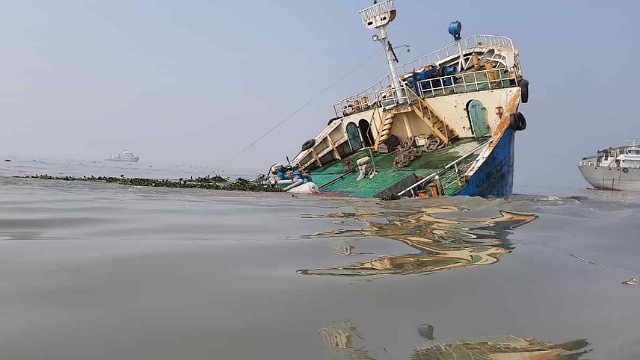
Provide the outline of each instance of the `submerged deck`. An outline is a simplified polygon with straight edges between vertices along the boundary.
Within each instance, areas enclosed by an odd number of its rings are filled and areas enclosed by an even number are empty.
[[[396,193],[413,184],[418,180],[440,171],[446,166],[467,153],[484,141],[483,139],[460,139],[444,148],[428,153],[423,154],[408,166],[397,170],[393,164],[396,153],[380,154],[373,151],[373,159],[377,173],[373,178],[366,177],[359,181],[355,181],[359,175],[356,164],[357,160],[370,155],[369,149],[363,149],[348,157],[349,163],[356,171],[345,175],[329,185],[325,185],[338,178],[346,172],[345,160],[338,161],[311,171],[312,180],[325,192],[333,192],[355,197],[379,197],[387,188],[389,193]],[[445,195],[452,195],[459,187],[459,181],[444,181]],[[443,178],[453,175],[460,176],[453,169],[446,174],[442,174]],[[469,163],[476,159],[477,153],[468,158]]]

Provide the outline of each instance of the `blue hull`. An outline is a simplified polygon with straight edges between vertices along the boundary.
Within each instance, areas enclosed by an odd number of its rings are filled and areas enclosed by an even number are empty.
[[[455,195],[477,196],[495,196],[502,197],[512,195],[513,181],[514,149],[515,132],[512,128],[507,128],[496,146],[487,158],[470,179],[466,186],[457,192]]]

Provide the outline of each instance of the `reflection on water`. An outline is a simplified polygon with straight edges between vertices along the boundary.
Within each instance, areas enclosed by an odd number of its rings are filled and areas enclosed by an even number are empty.
[[[494,336],[468,340],[462,340],[444,344],[436,344],[426,348],[414,350],[411,356],[411,360],[428,360],[479,359],[507,360],[512,359],[533,360],[579,359],[590,350],[582,350],[590,344],[587,340],[580,339],[558,344],[549,343],[533,339],[525,339],[512,336]]]
[[[499,216],[483,218],[449,217],[445,218],[434,216],[439,213],[452,213],[462,210],[451,206],[434,208],[425,208],[409,211],[405,209],[391,209],[381,212],[357,210],[353,213],[337,213],[326,216],[332,218],[346,218],[368,223],[368,227],[361,229],[342,229],[317,234],[313,237],[382,237],[400,241],[419,251],[419,253],[393,256],[383,256],[371,260],[338,267],[298,270],[302,274],[341,276],[398,275],[424,273],[462,267],[490,264],[498,261],[499,257],[511,251],[512,247],[507,239],[508,231],[535,220],[538,216],[531,214],[522,214],[500,210]],[[343,245],[335,251],[347,255],[352,254],[353,247]]]
[[[340,356],[348,359],[359,360],[375,360],[362,348],[356,347],[354,343],[354,336],[361,339],[362,337],[355,326],[349,321],[345,321],[338,323],[333,323],[326,327],[320,329],[318,332],[322,337],[323,342],[332,354]]]
[[[510,335],[508,336],[495,336],[472,339],[458,340],[447,343],[441,343],[431,340],[429,346],[412,350],[410,360],[494,360],[577,360],[592,350],[586,349],[590,344],[586,339],[580,339],[556,344],[533,339],[525,339]],[[353,337],[364,339],[350,320],[339,323],[334,323],[319,330],[326,348],[336,357],[357,360],[375,360],[364,348],[354,346]],[[433,325],[425,324],[430,336],[426,336],[421,332],[425,330],[422,324],[418,329],[421,336],[433,340]]]

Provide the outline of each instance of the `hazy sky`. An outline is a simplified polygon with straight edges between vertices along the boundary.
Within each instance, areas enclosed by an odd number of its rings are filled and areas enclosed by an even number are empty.
[[[318,133],[333,115],[333,102],[363,89],[386,73],[384,54],[371,39],[372,32],[361,25],[357,11],[373,2],[361,0],[192,1],[144,0],[111,1],[23,0],[3,2],[0,14],[0,156],[99,159],[128,148],[148,162],[196,164],[217,167],[357,65],[361,67],[227,167],[260,169],[297,153],[302,143]],[[519,49],[525,77],[530,81],[530,103],[520,106],[528,121],[528,129],[518,134],[516,142],[516,184],[583,184],[575,165],[579,159],[607,146],[623,144],[632,137],[640,137],[639,119],[634,109],[638,102],[640,78],[636,65],[639,53],[638,1],[456,1],[395,0],[399,15],[389,30],[394,45],[409,44],[412,52],[398,52],[402,63],[452,42],[446,28],[451,20],[461,20],[465,37],[475,34],[499,34],[511,37]],[[376,50],[378,55],[365,61]]]

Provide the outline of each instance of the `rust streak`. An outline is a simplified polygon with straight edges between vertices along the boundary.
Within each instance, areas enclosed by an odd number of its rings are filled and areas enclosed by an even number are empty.
[[[520,99],[521,94],[521,90],[517,88],[515,93],[507,103],[506,110],[493,134],[487,151],[484,151],[483,154],[490,154],[492,150],[496,147],[505,131],[510,125],[510,114],[515,112],[518,110]],[[472,171],[466,173],[464,177],[468,180],[473,176],[479,167],[475,167]]]

